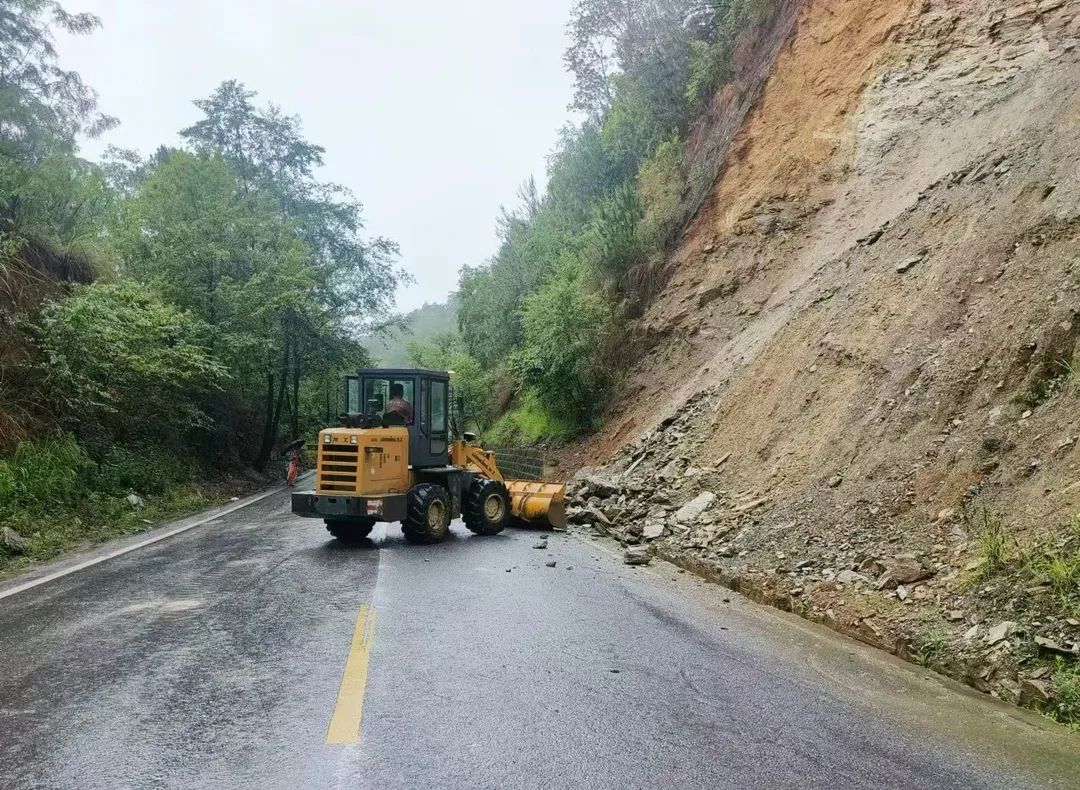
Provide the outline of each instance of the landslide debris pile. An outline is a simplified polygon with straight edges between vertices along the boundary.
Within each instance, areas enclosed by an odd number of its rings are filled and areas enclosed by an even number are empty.
[[[573,521],[693,566],[754,595],[936,668],[1005,699],[1053,708],[1076,670],[1080,639],[1080,219],[1080,4],[1067,1],[890,2],[809,0],[757,106],[731,145],[725,169],[672,256],[673,279],[641,321],[642,354],[605,429],[571,453],[568,462],[586,468],[571,487]]]

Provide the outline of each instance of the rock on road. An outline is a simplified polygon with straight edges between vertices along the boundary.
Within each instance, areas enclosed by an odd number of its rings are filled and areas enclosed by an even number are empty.
[[[0,598],[0,785],[4,788],[660,788],[999,788],[1080,787],[1080,738],[1030,712],[1013,708],[787,615],[767,610],[658,562],[644,568],[624,567],[611,542],[553,534],[546,549],[535,549],[536,532],[510,530],[493,538],[476,538],[457,526],[452,540],[430,548],[407,545],[396,526],[377,527],[371,543],[350,549],[331,540],[320,522],[292,517],[285,492],[280,492],[175,536]],[[26,581],[25,576],[0,584],[0,597]]]

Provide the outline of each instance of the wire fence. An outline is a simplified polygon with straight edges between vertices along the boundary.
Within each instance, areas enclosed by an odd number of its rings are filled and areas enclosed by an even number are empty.
[[[526,448],[493,448],[497,465],[500,471],[506,479],[521,480],[552,480],[554,472],[554,466],[550,459],[545,456],[542,451]]]

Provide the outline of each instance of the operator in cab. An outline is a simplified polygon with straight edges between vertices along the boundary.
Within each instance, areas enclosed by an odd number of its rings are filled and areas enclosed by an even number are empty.
[[[404,397],[404,388],[402,383],[395,382],[390,384],[389,391],[390,398],[385,408],[385,413],[395,413],[401,415],[406,424],[413,424],[413,410],[411,405]]]

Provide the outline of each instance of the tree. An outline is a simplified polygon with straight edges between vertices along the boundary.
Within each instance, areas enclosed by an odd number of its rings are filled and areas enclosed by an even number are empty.
[[[28,163],[38,162],[44,155],[74,148],[75,136],[81,133],[97,134],[114,125],[116,120],[97,112],[97,94],[84,83],[77,72],[63,69],[59,66],[52,31],[54,26],[76,35],[88,34],[100,26],[100,20],[92,14],[70,14],[53,0],[0,0],[0,156],[12,157]]]
[[[85,243],[97,230],[94,224],[109,199],[93,167],[74,156],[75,140],[78,134],[95,135],[116,124],[116,120],[98,112],[96,92],[84,84],[78,73],[59,67],[52,31],[55,26],[75,35],[89,33],[101,24],[97,17],[89,14],[70,14],[53,0],[0,0],[0,267],[20,253],[31,240],[63,251],[85,252]]]
[[[290,400],[293,432],[299,431],[300,384],[305,372],[321,355],[325,343],[341,343],[390,323],[395,289],[407,277],[393,266],[397,245],[381,237],[368,240],[362,237],[361,204],[342,186],[317,180],[313,172],[322,164],[323,149],[303,138],[300,120],[272,106],[264,109],[253,104],[256,94],[234,80],[223,83],[210,97],[195,102],[206,117],[180,133],[203,156],[220,156],[232,166],[243,198],[274,209],[282,235],[293,237],[303,247],[290,252],[292,286],[270,302],[279,308],[282,338],[274,368],[267,367],[263,441],[256,458],[256,467],[264,466],[269,457],[286,399]]]

